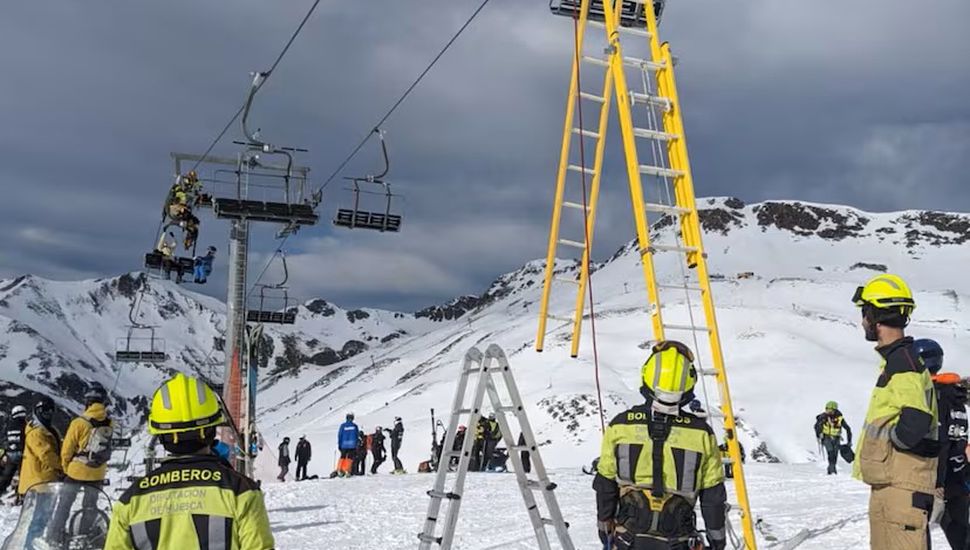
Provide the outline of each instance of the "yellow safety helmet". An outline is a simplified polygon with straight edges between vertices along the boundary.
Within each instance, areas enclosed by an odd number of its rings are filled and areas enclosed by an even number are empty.
[[[910,317],[916,306],[912,292],[904,280],[897,275],[885,274],[874,277],[863,286],[857,288],[852,302],[861,307],[868,305],[881,310],[888,310],[903,317]]]
[[[653,347],[651,355],[644,364],[641,371],[642,384],[641,393],[648,399],[653,400],[655,410],[669,414],[678,414],[680,405],[693,398],[693,390],[697,381],[697,372],[694,366],[694,356],[690,349],[680,342],[669,340],[659,342]]]
[[[152,398],[149,416],[149,433],[153,435],[170,434],[184,434],[192,438],[192,432],[197,432],[201,438],[204,429],[221,425],[226,422],[221,405],[215,393],[206,383],[196,378],[179,373],[162,384],[155,392]]]

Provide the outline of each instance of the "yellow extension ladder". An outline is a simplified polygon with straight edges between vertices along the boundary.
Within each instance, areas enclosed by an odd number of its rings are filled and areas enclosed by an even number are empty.
[[[654,339],[660,342],[671,332],[677,340],[692,341],[698,360],[702,355],[709,359],[712,368],[698,367],[705,393],[707,377],[715,378],[721,403],[709,416],[721,419],[734,475],[734,485],[741,518],[744,549],[755,550],[756,543],[729,388],[726,374],[696,204],[681,111],[673,70],[675,63],[668,44],[659,42],[654,4],[624,0],[552,0],[553,13],[575,17],[575,47],[540,310],[536,349],[543,350],[549,321],[572,327],[571,356],[578,357],[582,323],[586,314],[592,239],[603,169],[608,124],[614,100],[616,104],[629,187]],[[562,284],[576,292],[575,307],[571,315],[555,315],[549,312],[551,289]],[[654,257],[663,254],[678,257],[682,276],[671,284],[657,280]],[[686,301],[689,317],[687,324],[665,322],[663,302],[672,302],[671,291]],[[555,264],[560,247],[581,255],[577,277],[562,277]],[[678,225],[663,232],[677,236],[673,242],[653,242],[649,215],[661,225]],[[646,201],[643,182],[645,178],[656,186],[656,200]],[[592,91],[581,87],[581,80],[602,77],[602,86]],[[699,303],[703,310],[704,325],[695,324],[692,306]],[[579,227],[575,233],[560,233],[563,218]],[[591,53],[584,50],[586,38],[606,46]],[[592,159],[585,157],[587,143],[594,143]],[[628,72],[634,75],[637,90],[631,89]],[[700,353],[705,334],[710,348]],[[636,49],[644,51],[641,58],[629,54]],[[590,106],[595,116],[583,116]]]

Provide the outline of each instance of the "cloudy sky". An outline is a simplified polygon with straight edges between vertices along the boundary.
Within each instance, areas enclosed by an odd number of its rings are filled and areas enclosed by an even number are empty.
[[[245,98],[250,71],[268,68],[312,0],[172,0],[149,2],[47,0],[43,2],[7,2],[0,10],[0,262],[0,278],[27,272],[61,280],[105,276],[138,269],[143,253],[153,246],[160,208],[172,175],[169,151],[202,152]],[[700,195],[734,195],[746,200],[797,199],[848,204],[871,210],[919,208],[970,211],[970,45],[967,0],[860,0],[840,3],[781,0],[669,0],[662,31],[679,58],[678,76],[697,187]],[[341,304],[413,309],[460,294],[480,292],[495,276],[544,255],[572,48],[572,22],[549,14],[546,0],[493,0],[386,126],[395,190],[406,194],[404,232],[394,236],[335,230],[328,222],[342,196],[339,183],[327,189],[320,227],[304,231],[288,243],[293,295],[322,296]],[[375,0],[364,2],[325,0],[259,97],[253,120],[271,142],[309,148],[301,159],[317,184],[328,176],[480,2],[476,0]],[[595,254],[606,257],[633,234],[623,181],[607,172]],[[252,269],[259,270],[275,246],[272,227],[254,229]],[[201,242],[226,249],[228,225],[204,215]],[[367,172],[379,165],[376,144],[371,142],[342,175]],[[224,257],[208,293],[224,293]],[[215,153],[234,155],[235,126]]]

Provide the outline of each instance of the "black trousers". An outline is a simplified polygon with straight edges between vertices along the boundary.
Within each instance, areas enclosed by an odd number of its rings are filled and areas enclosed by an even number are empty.
[[[307,475],[307,469],[308,461],[304,461],[298,460],[296,470],[295,476],[297,481],[301,480],[306,479]]]
[[[352,474],[361,476],[365,475],[366,471],[366,451],[358,450],[354,457],[352,469]]]
[[[668,541],[659,539],[644,537],[633,537],[628,535],[624,536],[621,535],[614,538],[614,548],[621,550],[691,550],[689,543],[684,541]]]
[[[386,458],[384,452],[380,451],[381,452],[372,452],[373,462],[370,470],[372,474],[376,474],[379,467],[385,462]]]
[[[2,495],[7,489],[20,468],[20,462],[8,461],[0,471],[0,495]]]
[[[400,441],[392,441],[391,450],[392,459],[394,464],[395,470],[404,470],[403,465],[398,457],[398,453],[400,449],[401,443]]]
[[[94,521],[94,516],[97,512],[97,504],[100,493],[100,489],[103,485],[102,481],[80,481],[67,478],[61,495],[54,509],[50,522],[47,527],[47,538],[53,540],[62,540],[71,526],[67,525],[72,507],[77,497],[77,493],[81,491],[83,486],[89,486],[99,490],[89,490],[84,492],[81,511],[81,517],[78,525],[82,527],[90,526]]]
[[[484,447],[481,467],[481,471],[486,471],[491,460],[498,442],[498,440],[492,439],[487,439],[485,442]]]
[[[968,525],[968,509],[970,509],[970,496],[964,494],[947,499],[945,503],[945,509],[940,524],[950,545],[953,550],[967,550],[968,546],[968,532],[970,532],[970,525]]]
[[[479,439],[475,439],[473,445],[470,458],[469,469],[472,471],[479,471],[483,468],[481,466],[482,458],[482,450],[484,441]]]
[[[822,440],[822,444],[827,453],[828,463],[828,469],[830,472],[835,470],[839,455],[840,439],[827,436],[823,436]]]
[[[520,455],[523,466],[524,473],[531,473],[531,462],[530,453],[527,451],[522,451]]]

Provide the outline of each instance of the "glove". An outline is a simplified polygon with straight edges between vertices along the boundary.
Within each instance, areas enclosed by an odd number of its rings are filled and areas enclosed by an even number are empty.
[[[604,521],[599,521],[597,525],[599,538],[603,546],[603,550],[611,550],[612,548],[613,536],[615,528],[615,524],[614,520],[608,520]]]
[[[930,515],[929,522],[938,524],[943,515],[945,509],[944,492],[944,488],[937,488],[934,495],[933,507]]]

